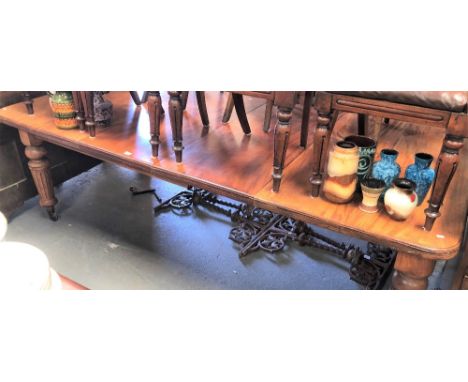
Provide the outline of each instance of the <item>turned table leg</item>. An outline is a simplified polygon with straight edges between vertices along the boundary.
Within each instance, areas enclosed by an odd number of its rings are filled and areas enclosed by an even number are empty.
[[[319,196],[320,189],[323,181],[323,174],[328,147],[329,140],[336,120],[337,114],[336,110],[332,116],[331,107],[331,96],[327,94],[323,95],[321,94],[317,99],[315,107],[317,108],[318,113],[316,130],[315,130],[313,146],[312,167],[312,175],[310,179],[310,182],[312,186],[311,191],[312,196],[315,197]]]
[[[449,186],[458,166],[459,158],[459,150],[463,147],[464,141],[463,135],[456,134],[463,131],[463,126],[462,115],[452,115],[449,122],[448,134],[445,137],[442,148],[437,161],[436,168],[436,175],[428,207],[425,211],[426,217],[424,228],[429,231],[431,230],[435,221],[440,215],[439,210],[442,204]]]
[[[283,107],[279,107],[278,112],[278,122],[275,127],[274,134],[274,149],[273,172],[272,176],[273,182],[273,191],[278,192],[279,190],[285,161],[289,138],[290,132],[290,122],[292,114],[292,109]]]
[[[427,259],[413,255],[408,254],[404,252],[398,252],[396,261],[394,267],[394,272],[392,280],[392,289],[407,290],[413,289],[418,290],[427,289],[428,283],[428,277],[432,274],[435,264],[435,260]]]
[[[34,114],[33,102],[31,96],[29,92],[23,92],[24,101],[27,111],[28,114]]]
[[[232,112],[234,108],[234,103],[232,93],[228,92],[228,97],[225,109],[223,115],[222,122],[224,123],[228,123],[231,117]]]
[[[57,204],[57,200],[55,197],[53,183],[49,167],[49,162],[46,157],[47,151],[42,145],[42,141],[34,136],[23,131],[19,131],[21,142],[26,146],[25,151],[25,156],[29,159],[28,166],[31,172],[33,180],[38,192],[40,206],[46,209],[51,220],[56,221],[58,218],[55,211],[55,205]]]
[[[204,91],[196,91],[196,95],[198,107],[202,122],[205,129],[209,128],[209,118],[206,104],[205,93]]]
[[[150,143],[152,147],[152,156],[157,158],[158,154],[160,141],[160,128],[161,118],[163,114],[160,92],[158,91],[149,91],[147,99],[148,112],[150,121],[150,134],[151,136]]]
[[[183,141],[182,128],[182,124],[183,112],[181,99],[179,91],[169,91],[170,98],[169,101],[169,112],[172,131],[173,139],[173,147],[176,157],[176,162],[182,162]]]

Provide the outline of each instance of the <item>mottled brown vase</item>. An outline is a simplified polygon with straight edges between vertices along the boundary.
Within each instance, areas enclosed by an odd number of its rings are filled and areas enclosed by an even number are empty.
[[[388,214],[395,220],[403,221],[409,217],[416,207],[418,202],[418,197],[415,191],[417,185],[412,181],[405,178],[398,178],[393,181],[391,188],[386,191],[384,198],[385,208]]]
[[[357,180],[357,173],[359,161],[359,151],[357,146],[354,142],[338,141],[334,146],[330,152],[327,167],[327,171],[324,182],[323,191],[323,196],[328,200],[335,203],[346,203],[352,200],[356,190]]]

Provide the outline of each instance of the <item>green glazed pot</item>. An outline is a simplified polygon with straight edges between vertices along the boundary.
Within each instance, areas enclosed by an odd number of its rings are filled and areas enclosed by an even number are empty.
[[[49,92],[49,102],[54,115],[54,122],[57,128],[62,129],[73,129],[78,127],[73,101],[72,92],[62,91],[57,91],[53,92]]]

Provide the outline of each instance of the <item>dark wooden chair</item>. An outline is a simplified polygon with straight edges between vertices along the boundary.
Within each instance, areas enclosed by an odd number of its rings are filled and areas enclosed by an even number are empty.
[[[95,124],[96,125],[94,117],[94,91],[73,91],[72,93],[76,116],[80,130],[84,130],[87,128],[90,136],[95,138],[96,134]],[[140,99],[137,91],[129,91],[130,94],[135,104],[139,107],[145,101],[146,101],[147,96],[145,91],[142,98]]]
[[[300,146],[306,149],[308,136],[308,125],[310,114],[311,103],[314,92],[310,91],[302,92],[304,97],[303,110],[301,129],[301,133]],[[264,120],[263,131],[267,132],[270,130],[272,115],[274,104],[271,98],[269,96],[266,100],[265,116]],[[235,108],[233,93],[229,92],[228,98],[222,120],[223,123],[228,123],[232,114],[233,109]],[[243,128],[245,130],[250,130],[247,119],[243,112],[245,109],[242,104],[236,108],[236,113],[239,108],[242,114],[240,121],[244,123]],[[257,96],[263,98],[262,95],[271,92],[254,92],[259,94]],[[243,98],[237,101],[238,103],[243,103]]]
[[[353,92],[317,92],[315,100],[315,107],[318,112],[317,126],[314,137],[314,145],[312,165],[312,176],[310,180],[312,187],[312,196],[318,197],[323,180],[323,174],[328,143],[339,112],[351,112],[376,118],[381,121],[385,119],[392,119],[430,126],[444,128],[446,133],[436,165],[436,175],[428,207],[425,211],[426,217],[424,228],[431,231],[435,219],[441,215],[439,211],[450,183],[457,169],[459,158],[459,151],[463,146],[464,138],[468,137],[468,92],[440,92],[426,92],[357,91]]]
[[[177,162],[182,162],[183,142],[183,112],[187,106],[188,91],[169,91],[170,98],[168,107],[172,132],[173,146]],[[155,158],[158,156],[160,141],[160,128],[161,118],[165,112],[162,107],[160,91],[149,91],[147,97],[147,103],[150,122],[150,132],[151,136],[150,143],[152,147],[152,154]],[[205,92],[201,91],[196,91],[197,103],[204,130],[209,128],[209,120],[205,97]]]
[[[282,92],[270,91],[232,91],[223,117],[223,123],[228,121],[233,107],[235,109],[244,134],[251,135],[251,129],[248,121],[244,103],[243,96],[250,96],[265,99],[267,103],[266,112],[266,116],[263,129],[268,130],[269,128],[272,110],[274,106],[278,106],[278,122],[275,126],[274,135],[274,146],[273,169],[272,177],[273,183],[273,191],[278,192],[280,187],[290,133],[290,122],[293,108],[297,103],[299,92],[287,91]],[[303,118],[303,122],[301,136],[301,142],[306,146],[308,124],[310,107],[310,98],[308,98],[309,104],[305,113],[307,116]],[[307,123],[303,124],[306,119]]]

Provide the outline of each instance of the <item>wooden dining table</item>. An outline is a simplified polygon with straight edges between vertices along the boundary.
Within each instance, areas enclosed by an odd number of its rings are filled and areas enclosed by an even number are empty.
[[[280,191],[274,193],[271,172],[274,136],[262,130],[266,101],[259,98],[248,98],[245,107],[252,130],[252,135],[244,135],[237,119],[233,118],[229,124],[223,124],[222,119],[227,93],[206,92],[206,101],[211,124],[209,130],[204,129],[197,112],[196,102],[189,98],[184,115],[184,163],[176,162],[169,139],[171,130],[169,116],[165,115],[161,125],[162,144],[157,158],[152,156],[148,113],[145,105],[136,106],[128,92],[110,92],[107,98],[113,103],[114,113],[110,128],[98,127],[96,137],[90,137],[87,132],[78,130],[60,130],[55,127],[47,96],[37,98],[34,102],[34,114],[28,114],[23,104],[16,104],[0,109],[0,122],[18,129],[40,197],[38,202],[55,218],[57,200],[55,196],[43,142],[49,142],[86,155],[182,186],[194,186],[258,207],[353,237],[394,248],[398,251],[397,262],[399,271],[393,276],[393,288],[398,289],[426,289],[428,284],[427,280],[434,268],[435,261],[451,259],[457,255],[461,244],[467,206],[468,172],[468,155],[465,149],[461,154],[460,167],[452,182],[441,210],[442,214],[430,232],[423,229],[425,203],[421,204],[405,222],[392,220],[385,212],[368,214],[360,210],[358,196],[351,203],[340,205],[331,203],[320,197],[311,197],[309,182],[313,152],[312,145],[304,149],[300,145],[302,110],[296,108],[291,111],[288,152],[285,160]],[[400,152],[398,161],[403,170],[413,162],[415,152],[423,151],[437,157],[444,135],[443,131],[406,123],[392,122],[379,133],[377,153],[383,148],[394,148]],[[331,141],[335,141],[354,132],[356,115],[344,113],[339,116]],[[317,115],[312,108],[309,121],[311,138],[316,126]],[[163,93],[163,104],[168,102],[168,96]]]

